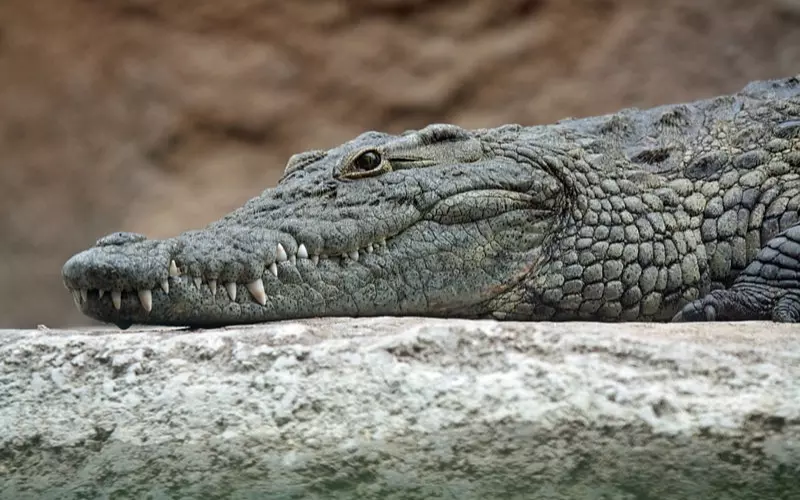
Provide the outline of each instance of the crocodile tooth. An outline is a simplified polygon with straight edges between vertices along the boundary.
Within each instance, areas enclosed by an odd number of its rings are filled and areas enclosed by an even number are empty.
[[[119,290],[112,290],[111,293],[112,302],[115,309],[120,310],[121,306],[121,291]]]
[[[296,259],[297,261],[296,254],[295,256],[294,254],[290,256],[290,262],[292,265],[296,265]]]
[[[374,249],[373,244],[370,243],[366,248],[367,253],[373,253]]]
[[[98,291],[98,298],[102,298],[104,295],[106,290],[100,289]]]
[[[235,301],[236,300],[237,292],[237,287],[236,283],[232,282],[228,282],[225,286],[231,301]]]
[[[169,284],[168,279],[163,279],[160,283],[160,285],[163,291],[167,294],[169,294]]]
[[[171,260],[169,268],[169,275],[172,277],[176,277],[180,276],[180,272],[174,260]]]
[[[212,294],[212,296],[216,296],[217,290],[217,280],[213,279],[208,280],[208,285]]]
[[[298,258],[307,259],[309,256],[306,248],[304,244],[300,244],[300,245],[297,252],[297,256]]]
[[[143,289],[138,291],[138,296],[142,306],[145,310],[148,314],[152,309],[152,293],[150,289]]]
[[[387,239],[383,238],[379,241],[379,244],[385,247],[386,245],[386,240]]]
[[[359,254],[358,250],[355,250],[351,252],[350,251],[349,256],[352,260],[357,261],[359,260]]]
[[[259,278],[251,282],[246,285],[248,290],[258,303],[262,305],[262,306],[266,304],[266,296],[262,279]]]
[[[277,265],[274,261],[269,267],[270,270],[275,277],[277,277],[278,274],[278,270]]]
[[[277,246],[277,254],[276,259],[278,262],[282,262],[288,260],[288,256],[282,244],[278,243]]]
[[[316,265],[318,264],[320,257],[319,255],[313,255],[311,258],[313,264]]]
[[[79,293],[82,300],[84,302],[88,301],[88,290],[86,289],[80,289]]]
[[[73,297],[73,300],[78,307],[80,308],[82,298],[79,290],[71,290],[71,293]]]
[[[198,290],[201,288],[202,282],[202,278],[200,277],[195,277],[194,276],[193,281],[195,285]]]

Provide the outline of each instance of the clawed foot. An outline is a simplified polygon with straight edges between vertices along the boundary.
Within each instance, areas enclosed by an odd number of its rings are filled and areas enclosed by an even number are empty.
[[[719,307],[715,298],[708,296],[701,299],[695,300],[685,305],[672,319],[673,322],[694,322],[717,321],[717,311]]]
[[[673,321],[723,321],[768,320],[779,322],[800,322],[800,225],[795,225],[770,240],[757,254],[755,259],[741,272],[729,290],[715,290],[702,298],[691,302],[673,317]]]
[[[763,285],[743,284],[739,286],[735,285],[729,290],[717,290],[700,299],[695,300],[687,304],[673,317],[672,322],[731,321],[768,320],[793,323],[800,321],[800,294],[793,290],[787,290]]]
[[[762,308],[754,308],[752,298],[745,295],[741,296],[734,290],[715,290],[704,297],[693,301],[685,305],[673,318],[672,322],[728,321],[764,319]]]

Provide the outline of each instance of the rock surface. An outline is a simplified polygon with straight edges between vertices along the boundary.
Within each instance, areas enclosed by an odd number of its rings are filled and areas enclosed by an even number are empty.
[[[68,257],[111,231],[130,230],[158,237],[205,225],[274,183],[290,153],[333,146],[369,128],[398,132],[445,120],[469,127],[491,126],[506,122],[545,123],[562,118],[695,99],[737,90],[750,80],[793,75],[800,66],[800,11],[796,0],[506,0],[499,9],[496,0],[192,0],[1,0],[0,17],[0,213],[0,326],[73,325],[88,321],[75,311],[60,282],[60,267]]]
[[[758,323],[703,325],[501,323],[486,321],[375,318],[314,320],[205,331],[157,330],[112,331],[0,330],[0,498],[197,498],[488,499],[492,498],[587,499],[783,499],[800,498],[800,333],[795,326]]]

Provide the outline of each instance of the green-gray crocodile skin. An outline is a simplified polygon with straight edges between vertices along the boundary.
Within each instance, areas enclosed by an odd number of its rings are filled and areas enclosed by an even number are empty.
[[[131,233],[113,233],[64,264],[63,277],[81,311],[92,317],[124,327],[134,323],[207,326],[320,316],[410,315],[527,320],[658,321],[770,319],[795,322],[800,316],[800,225],[800,79],[789,79],[751,83],[738,94],[688,103],[529,127],[513,125],[471,131],[443,123],[398,135],[370,131],[328,151],[311,151],[292,156],[279,183],[210,226],[161,241]]]

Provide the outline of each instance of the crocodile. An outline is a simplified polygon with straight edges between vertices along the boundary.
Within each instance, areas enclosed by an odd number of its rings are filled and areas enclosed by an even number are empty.
[[[134,323],[209,327],[307,317],[401,315],[540,321],[720,321],[765,320],[795,323],[800,317],[800,77],[754,82],[736,94],[643,110],[633,108],[602,116],[565,119],[550,125],[512,125],[472,130],[440,123],[395,135],[370,131],[332,149],[293,154],[277,184],[209,226],[163,240],[128,232],[109,234],[66,262],[61,274],[79,309],[89,317],[125,328]]]

